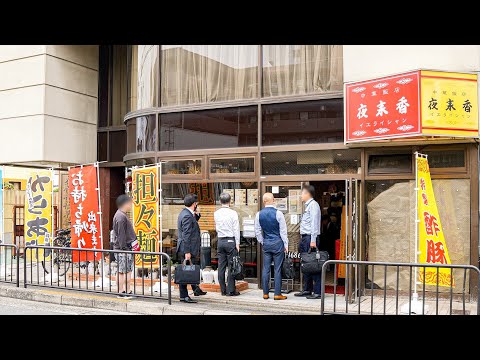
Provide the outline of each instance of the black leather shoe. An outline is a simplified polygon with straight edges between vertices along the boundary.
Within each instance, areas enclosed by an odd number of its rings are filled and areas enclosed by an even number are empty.
[[[221,296],[226,296],[226,292],[221,292]]]
[[[180,298],[181,303],[182,302],[189,303],[197,303],[197,301],[192,299],[188,296],[184,298]]]
[[[239,296],[240,294],[241,293],[237,291],[233,291],[235,292],[227,293],[226,296]]]
[[[307,291],[302,291],[298,293],[293,294],[295,295],[293,296],[301,297],[310,296],[311,294],[311,292]]]
[[[321,299],[321,295],[319,294],[315,294],[311,295],[305,297],[308,299]]]
[[[194,296],[198,296],[205,295],[208,293],[204,291],[202,291],[198,286],[194,292]]]

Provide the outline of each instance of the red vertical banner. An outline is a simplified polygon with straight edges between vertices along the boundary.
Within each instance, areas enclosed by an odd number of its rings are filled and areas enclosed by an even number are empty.
[[[99,205],[97,167],[93,165],[78,167],[69,169],[69,189],[71,222],[71,246],[76,248],[91,249],[101,248],[100,233],[100,228]],[[73,251],[73,262],[93,261],[95,257],[98,261],[101,256],[100,252],[96,253],[90,252]]]

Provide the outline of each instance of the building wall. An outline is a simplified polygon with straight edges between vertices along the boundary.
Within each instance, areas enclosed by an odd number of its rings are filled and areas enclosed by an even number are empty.
[[[96,139],[98,80],[98,45],[57,45],[7,46],[1,45],[0,53],[0,163],[8,163],[37,162],[77,164],[96,161]]]
[[[427,69],[462,72],[480,71],[480,46],[476,45],[344,45],[343,50],[344,72],[344,82],[363,80],[418,69]]]

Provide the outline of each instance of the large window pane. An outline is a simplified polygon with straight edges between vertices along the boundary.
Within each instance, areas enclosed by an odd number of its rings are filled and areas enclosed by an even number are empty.
[[[128,105],[127,88],[127,45],[114,45],[112,48],[112,89],[111,93],[112,109],[112,115],[111,124],[114,126],[122,126],[124,117],[127,112]]]
[[[414,181],[398,180],[384,180],[380,181],[367,181],[366,186],[368,243],[367,248],[367,256],[369,261],[382,261],[415,262],[415,198]],[[432,183],[436,201],[449,254],[452,264],[470,264],[470,179],[434,179]],[[400,290],[409,290],[409,278],[408,269],[400,270]],[[374,280],[375,284],[384,289],[383,268],[375,271]],[[387,273],[386,289],[396,287],[396,273]],[[453,277],[458,276],[457,281],[461,283],[463,275],[459,272],[454,272]],[[435,286],[427,286],[426,291],[435,291]],[[461,286],[453,288],[453,292],[461,292]],[[439,291],[449,291],[450,289],[440,287]],[[372,274],[368,273],[369,279],[372,279]]]
[[[350,150],[334,150],[314,151],[292,152],[275,152],[262,154],[262,175],[292,175],[315,174],[357,174],[360,170],[360,162],[361,150],[352,149]]]
[[[162,62],[161,66],[162,80],[162,106],[180,105],[202,103],[207,103],[230,100],[248,99],[257,97],[258,49],[257,45],[162,45]]]
[[[123,157],[125,156],[126,140],[126,131],[116,131],[114,132],[110,132],[109,149],[110,147],[110,157],[109,161],[114,162],[123,162]]]
[[[193,159],[191,160],[182,160],[168,161],[162,164],[162,174],[167,175],[180,175],[178,174],[187,175],[202,175],[202,161],[198,159]]]
[[[160,139],[160,151],[233,147],[252,146],[257,146],[257,106],[250,107],[230,108],[190,112],[178,113],[166,113],[160,115],[161,120]]]
[[[136,152],[156,151],[156,115],[150,115],[146,116],[136,117]]]
[[[239,182],[193,183],[176,184],[162,182],[162,230],[163,250],[172,256],[174,261],[178,261],[176,250],[178,235],[178,216],[184,207],[183,202],[184,196],[189,193],[196,193],[199,198],[199,210],[202,215],[198,223],[202,234],[202,242],[206,244],[210,243],[211,249],[212,264],[215,269],[218,263],[217,258],[217,235],[214,220],[214,212],[221,207],[219,196],[224,191],[232,194],[232,209],[236,211],[239,216],[241,237],[240,250],[240,256],[244,263],[247,278],[253,278],[257,276],[256,267],[259,257],[257,257],[257,241],[252,237],[244,238],[244,228],[243,223],[244,219],[253,219],[259,208],[259,200],[258,184],[254,182],[245,183]]]
[[[262,120],[262,145],[301,144],[316,143],[339,142],[343,142],[344,137],[343,108],[343,103],[342,99],[327,99],[329,100],[311,101],[292,103],[285,103],[262,106],[263,117]]]
[[[263,96],[281,96],[285,95],[319,93],[331,91],[337,91],[342,90],[343,80],[343,50],[342,45],[263,45]]]
[[[132,59],[131,70],[132,76],[130,85],[136,89],[136,93],[131,90],[130,99],[132,103],[136,96],[136,106],[132,106],[132,111],[136,109],[143,109],[158,106],[158,92],[159,88],[158,79],[158,58],[159,52],[158,45],[136,45],[132,47]]]

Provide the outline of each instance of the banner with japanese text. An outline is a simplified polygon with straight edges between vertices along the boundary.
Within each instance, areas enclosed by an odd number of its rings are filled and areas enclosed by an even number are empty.
[[[26,184],[25,205],[24,227],[25,245],[52,246],[52,193],[53,189],[52,180],[52,170],[34,170],[30,175]],[[31,257],[35,260],[50,260],[50,251],[48,250],[44,253],[44,249],[34,250],[27,252],[27,257]]]
[[[421,70],[364,81],[345,84],[345,143],[423,136],[472,137],[479,138],[478,107],[478,95],[477,74]]]
[[[100,227],[98,186],[97,167],[92,164],[87,166],[70,168],[68,174],[71,232],[71,246],[76,248],[91,249],[102,248],[101,235],[99,232]],[[87,261],[100,260],[101,253],[73,251],[72,260],[74,263]]]
[[[347,84],[345,88],[346,101],[345,132],[345,143],[370,140],[406,137],[420,134],[419,87],[419,71],[371,80]]]
[[[419,247],[419,263],[428,264],[451,264],[434,194],[427,157],[416,157],[417,179],[417,188],[418,216],[420,221],[418,225]],[[437,285],[437,268],[426,268],[424,272],[420,267],[419,280],[422,284],[424,278],[427,285]],[[438,268],[438,282],[439,286],[450,286],[452,282],[454,287],[453,275],[448,268]]]
[[[150,167],[132,169],[132,185],[133,207],[133,223],[138,242],[140,246],[141,251],[150,252],[159,252],[159,227],[158,214],[159,208],[158,191],[159,187],[158,166],[152,166]],[[150,255],[135,255],[135,265],[146,268],[159,266],[159,257]]]
[[[421,70],[421,100],[422,134],[436,136],[442,135],[447,136],[478,137],[479,128],[478,119],[478,97],[477,74],[471,74],[431,71]]]

